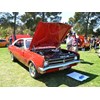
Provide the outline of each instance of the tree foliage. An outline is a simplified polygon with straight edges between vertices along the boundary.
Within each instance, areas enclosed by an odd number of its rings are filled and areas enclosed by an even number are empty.
[[[15,34],[16,32],[16,34],[18,33],[25,34],[29,33],[27,34],[33,35],[34,32],[37,24],[39,21],[50,22],[60,22],[61,18],[60,14],[62,13],[60,12],[26,12],[22,15],[20,16],[18,12],[11,12],[13,13],[5,12],[0,12],[0,36],[5,37],[8,35]]]
[[[72,23],[73,27],[73,30],[74,28],[75,32],[80,33],[82,34],[82,33],[86,35],[87,36],[89,34],[94,34],[94,29],[97,28],[97,30],[100,22],[100,13],[98,12],[76,12],[73,18],[69,18],[69,22],[68,20],[69,24]]]
[[[3,28],[7,28],[7,27],[12,25],[11,19],[12,21],[12,15],[10,13],[6,12],[0,12],[0,26],[5,27]]]
[[[38,22],[40,21],[49,22],[47,21],[54,22],[60,22],[61,18],[61,16],[58,16],[62,13],[60,12],[26,12],[25,14],[21,16],[21,20],[27,28],[33,31],[34,31]]]
[[[1,37],[5,37],[9,35],[13,34],[15,25],[13,19],[14,21],[14,15],[16,15],[17,17],[18,13],[18,12],[9,13],[7,12],[0,12],[0,31]],[[17,24],[16,26],[18,26]],[[9,30],[10,28],[10,32]]]

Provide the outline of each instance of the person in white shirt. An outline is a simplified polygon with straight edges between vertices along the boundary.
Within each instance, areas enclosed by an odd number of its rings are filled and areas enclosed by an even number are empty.
[[[73,33],[70,31],[66,40],[67,50],[69,50],[73,51],[78,52],[78,38],[79,38],[77,34],[75,33]]]
[[[72,44],[73,40],[72,33],[71,30],[68,34],[68,36],[66,40],[67,50],[72,50]]]

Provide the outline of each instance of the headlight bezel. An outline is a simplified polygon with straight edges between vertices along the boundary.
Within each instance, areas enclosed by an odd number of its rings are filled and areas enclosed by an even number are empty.
[[[79,58],[76,56],[75,55],[74,60],[77,60]]]
[[[44,61],[44,66],[48,66],[49,62],[48,64],[48,61]]]

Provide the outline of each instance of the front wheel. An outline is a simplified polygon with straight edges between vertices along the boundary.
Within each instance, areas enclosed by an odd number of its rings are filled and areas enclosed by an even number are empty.
[[[29,66],[29,72],[32,78],[38,78],[40,75],[37,71],[33,63],[30,63]]]

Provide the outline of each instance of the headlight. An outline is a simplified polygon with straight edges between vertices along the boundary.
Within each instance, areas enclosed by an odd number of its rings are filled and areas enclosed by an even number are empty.
[[[78,57],[76,56],[75,55],[74,60],[77,60]]]
[[[48,65],[48,61],[45,61],[44,64],[44,66],[47,66]]]

